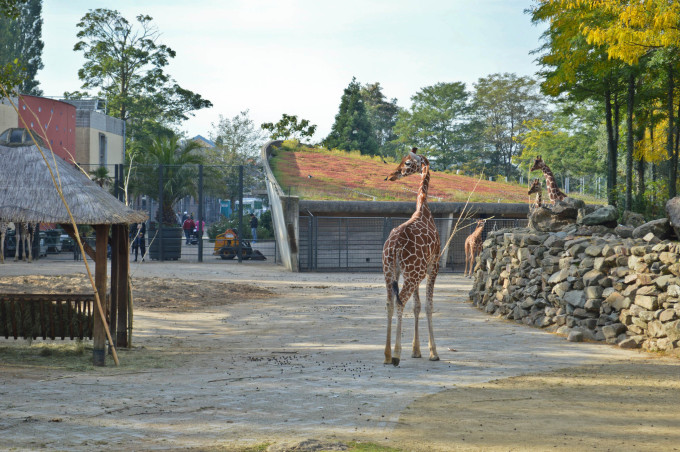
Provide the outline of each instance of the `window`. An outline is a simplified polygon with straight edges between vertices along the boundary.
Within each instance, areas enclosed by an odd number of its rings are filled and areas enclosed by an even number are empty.
[[[99,166],[103,166],[107,164],[107,139],[106,135],[102,134],[99,134]]]

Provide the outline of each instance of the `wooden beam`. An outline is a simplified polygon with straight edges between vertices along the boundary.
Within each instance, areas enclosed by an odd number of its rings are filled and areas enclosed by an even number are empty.
[[[103,308],[105,305],[105,300],[107,292],[107,265],[108,225],[95,225],[96,238],[95,259],[95,285]],[[93,362],[95,366],[105,366],[106,346],[106,332],[104,328],[105,319],[102,319],[100,311],[95,308],[94,315],[93,348]]]
[[[117,243],[119,240],[120,229],[119,225],[111,225],[111,262],[110,269],[111,273],[110,296],[109,298],[110,302],[107,311],[109,318],[109,330],[116,346],[118,345],[116,341],[117,336],[116,333],[117,323],[118,303],[119,299],[118,276],[119,267],[118,264],[119,257]]]
[[[129,302],[128,291],[129,267],[129,225],[116,225],[119,229],[118,242],[113,244],[113,248],[117,250],[117,284],[118,304],[116,338],[116,347],[128,347],[128,337],[127,333],[128,315],[128,306]]]
[[[77,241],[76,237],[75,232],[71,224],[59,224],[64,230],[75,242],[74,246],[78,247],[77,246]],[[92,249],[90,245],[83,241],[83,247],[86,253],[91,259],[96,260],[95,255],[95,250]],[[82,241],[82,236],[81,239]]]

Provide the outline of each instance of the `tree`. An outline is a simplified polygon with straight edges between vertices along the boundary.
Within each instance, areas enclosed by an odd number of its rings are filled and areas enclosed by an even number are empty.
[[[475,89],[472,100],[473,113],[478,121],[483,125],[483,134],[484,146],[492,150],[491,154],[490,169],[494,174],[501,174],[507,177],[516,176],[516,169],[512,162],[512,157],[521,154],[521,146],[516,139],[519,135],[525,131],[526,121],[541,118],[545,116],[544,100],[538,91],[538,82],[529,77],[506,73],[504,74],[494,74],[481,78],[474,85]]]
[[[378,147],[371,126],[361,94],[361,85],[357,82],[355,76],[345,90],[342,96],[338,114],[335,116],[335,120],[330,133],[323,143],[327,148],[335,148],[348,151],[353,150],[359,150],[362,154],[375,155]]]
[[[299,140],[305,137],[312,137],[316,130],[317,126],[310,123],[310,121],[302,118],[298,123],[298,117],[295,115],[282,114],[282,119],[275,123],[265,123],[261,124],[261,128],[269,132],[270,139],[274,140],[279,139],[289,140],[290,139],[295,139]]]
[[[410,110],[403,110],[399,114],[395,129],[401,143],[405,145],[413,145],[420,148],[430,156],[432,168],[442,170],[454,165],[465,162],[463,151],[466,141],[463,130],[468,120],[470,112],[468,102],[469,94],[466,90],[465,84],[461,82],[441,83],[423,88],[412,97],[412,106]]]
[[[561,4],[561,0],[541,1],[532,11],[532,21],[536,23],[546,21],[550,24],[543,36],[545,44],[535,52],[543,52],[538,61],[545,68],[541,72],[545,79],[541,86],[544,92],[555,97],[565,95],[575,101],[589,99],[596,99],[601,106],[606,127],[607,147],[607,195],[609,204],[616,205],[617,175],[620,110],[626,87],[626,67],[620,62],[610,59],[603,47],[589,44],[582,32],[583,27],[607,22],[611,19],[610,15],[603,12],[590,10],[584,2],[565,7]]]
[[[73,50],[83,52],[86,61],[78,73],[83,89],[99,89],[98,95],[107,98],[108,114],[126,121],[129,136],[137,139],[148,122],[171,126],[193,115],[193,111],[212,106],[211,102],[194,93],[179,86],[164,70],[176,53],[166,45],[158,43],[160,34],[149,15],[138,15],[136,27],[114,10],[104,9],[94,9],[85,14],[77,25],[79,29],[77,36],[79,40]]]
[[[10,18],[17,18],[19,15],[21,6],[29,0],[0,0],[0,15]]]
[[[162,205],[156,218],[164,224],[175,224],[176,220],[173,206],[180,200],[188,195],[196,197],[197,165],[204,163],[204,158],[200,151],[202,148],[198,142],[192,141],[180,142],[178,135],[170,138],[162,137],[156,137],[148,145],[140,144],[132,151],[139,154],[139,162],[133,169],[131,184],[132,191],[137,195],[145,194],[160,202],[159,177],[160,165],[163,165],[162,176]]]
[[[522,145],[522,154],[514,157],[513,162],[517,164],[525,171],[530,168],[536,155],[540,155],[549,165],[556,178],[577,177],[590,176],[594,174],[604,174],[605,164],[600,147],[604,133],[599,112],[599,105],[592,101],[580,102],[573,102],[563,101],[551,119],[536,119],[528,121],[525,125],[525,130],[516,138]]]
[[[362,87],[360,93],[365,105],[367,116],[372,128],[378,147],[378,153],[382,155],[388,155],[397,156],[397,149],[401,147],[396,144],[397,136],[394,129],[397,121],[400,109],[397,105],[397,99],[386,100],[379,82],[376,82]]]
[[[260,150],[265,140],[262,131],[255,126],[254,122],[250,119],[248,109],[231,118],[226,118],[220,115],[218,124],[212,123],[213,130],[209,135],[216,145],[214,148],[206,149],[206,161],[211,167],[207,169],[208,173],[206,188],[210,195],[231,199],[232,205],[238,194],[239,166],[244,165],[252,168],[254,162],[259,160]],[[256,175],[247,170],[244,174],[244,187],[251,187],[261,180],[261,175]]]
[[[42,60],[42,52],[44,45],[42,39],[42,0],[26,0],[15,5],[17,16],[0,16],[0,66],[15,74],[15,79],[11,80],[11,86],[16,88],[20,93],[34,95],[42,95],[42,91],[38,87],[39,83],[36,78],[37,72],[44,67]]]
[[[100,166],[94,170],[89,172],[90,179],[101,187],[103,188],[111,184],[112,180],[108,168],[104,166]]]

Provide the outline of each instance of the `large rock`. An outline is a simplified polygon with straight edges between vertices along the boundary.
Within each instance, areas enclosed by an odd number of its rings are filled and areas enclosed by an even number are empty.
[[[579,223],[588,226],[603,225],[612,228],[616,227],[618,214],[616,207],[608,205],[598,209],[593,212],[582,217]]]
[[[642,238],[651,233],[660,239],[663,240],[670,238],[674,231],[671,226],[668,218],[661,218],[663,219],[654,220],[646,223],[634,229],[632,237],[635,238]]]
[[[579,209],[585,208],[585,203],[581,200],[573,198],[568,197],[563,200],[557,202],[553,208],[553,215],[562,220],[571,220],[572,224],[577,218]]]
[[[564,219],[557,216],[551,210],[546,207],[541,206],[541,207],[531,210],[528,216],[529,222],[529,227],[532,229],[543,232],[556,232],[561,230],[566,226],[568,226],[574,223],[575,219]]]
[[[626,210],[623,212],[622,219],[621,223],[626,226],[629,226],[633,228],[640,226],[645,223],[644,217],[640,214]]]
[[[670,225],[673,229],[677,237],[680,237],[680,196],[676,196],[668,201],[665,206],[666,211],[669,221]]]

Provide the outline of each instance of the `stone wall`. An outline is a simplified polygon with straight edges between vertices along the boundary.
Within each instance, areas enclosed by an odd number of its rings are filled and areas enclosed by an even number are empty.
[[[663,350],[677,353],[680,348],[680,243],[661,240],[652,233],[625,238],[612,233],[585,235],[575,226],[559,232],[541,232],[531,229],[500,230],[489,234],[478,259],[470,296],[474,305],[490,314],[568,336],[569,340],[578,341],[583,339],[607,342],[625,348],[641,348],[651,351]]]

